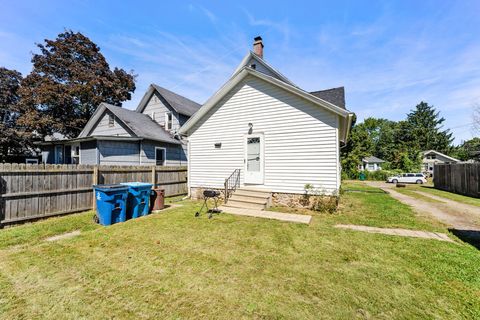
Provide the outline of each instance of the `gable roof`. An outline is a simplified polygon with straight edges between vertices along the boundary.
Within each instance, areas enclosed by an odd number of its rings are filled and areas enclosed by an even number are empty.
[[[245,67],[251,67],[247,65],[247,64],[250,59],[254,59],[255,60],[278,77],[281,80],[291,85],[296,87],[296,85],[286,77],[277,70],[274,68],[258,55],[251,51],[249,51],[245,57],[242,60],[238,67],[237,67],[232,75],[232,77],[238,72],[244,68]]]
[[[174,139],[170,134],[148,116],[138,112],[115,106],[105,103],[101,103],[92,116],[78,137],[79,138],[88,137],[95,126],[105,113],[107,110],[114,114],[116,118],[122,122],[136,137],[157,141],[160,141],[175,144],[181,144],[179,140]]]
[[[323,90],[311,92],[309,93],[319,98],[329,102],[335,105],[344,109],[346,109],[345,102],[345,92],[344,87],[336,87],[338,88],[334,88]]]
[[[303,98],[340,116],[345,119],[342,127],[340,131],[340,135],[339,140],[345,141],[348,136],[353,114],[348,111],[320,98],[317,97],[297,87],[265,74],[248,67],[244,67],[243,69],[235,74],[205,103],[199,111],[195,114],[180,128],[179,133],[182,134],[186,134],[193,126],[196,123],[204,116],[206,115],[208,111],[214,107],[216,103],[222,99],[230,90],[247,76],[251,75],[261,79]]]
[[[154,93],[156,91],[167,104],[177,112],[182,115],[191,116],[200,109],[201,105],[187,98],[155,84],[150,84],[149,88],[141,100],[136,110],[137,113],[142,113],[149,101],[151,97]]]
[[[381,159],[374,156],[370,156],[365,158],[364,157],[363,162],[370,163],[384,163],[385,161]]]
[[[460,160],[446,155],[440,152],[433,150],[429,150],[422,152],[424,156],[430,153],[434,153],[441,156],[446,158],[452,161],[459,162],[460,162]]]

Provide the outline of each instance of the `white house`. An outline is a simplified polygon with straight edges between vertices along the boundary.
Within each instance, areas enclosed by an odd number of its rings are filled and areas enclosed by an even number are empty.
[[[370,156],[363,159],[362,160],[361,170],[372,171],[382,170],[382,164],[386,162],[385,161],[381,159],[374,156]]]
[[[303,194],[305,185],[309,184],[330,194],[340,188],[340,147],[347,139],[353,114],[345,109],[343,88],[310,93],[300,88],[268,64],[263,58],[263,43],[261,37],[256,37],[254,45],[254,52],[249,52],[227,82],[180,128],[179,133],[188,136],[189,170],[188,182],[192,197],[198,196],[198,191],[207,188],[224,190],[225,180],[235,172],[240,172],[239,183],[241,189],[235,192],[235,206],[256,207],[254,199],[249,199],[246,187],[260,192],[267,197],[272,194],[285,196]]]
[[[436,164],[447,163],[457,163],[461,161],[457,159],[446,155],[437,151],[433,150],[423,151],[423,158],[422,162],[423,172],[428,174],[429,176],[433,176],[434,165]]]

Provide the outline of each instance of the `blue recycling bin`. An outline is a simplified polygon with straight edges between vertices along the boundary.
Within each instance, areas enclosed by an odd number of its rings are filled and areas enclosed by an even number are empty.
[[[128,192],[128,188],[129,187],[117,184],[110,185],[94,185],[93,187],[95,192],[96,204],[97,209],[96,210],[98,219],[100,224],[106,226],[126,221],[126,212]]]
[[[149,205],[151,189],[153,185],[148,183],[134,182],[128,182],[126,183],[121,183],[121,185],[128,186],[127,211],[127,218],[137,218],[143,216],[148,215],[149,211]]]

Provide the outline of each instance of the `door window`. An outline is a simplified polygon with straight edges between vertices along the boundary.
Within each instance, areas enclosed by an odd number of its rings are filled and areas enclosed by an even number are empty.
[[[247,138],[247,171],[252,171],[256,172],[260,171],[260,138],[258,137],[255,137],[251,138]]]

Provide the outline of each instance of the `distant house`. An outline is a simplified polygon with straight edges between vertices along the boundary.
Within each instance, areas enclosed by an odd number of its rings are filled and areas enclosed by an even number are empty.
[[[341,183],[340,174],[340,146],[346,142],[353,114],[345,108],[344,88],[308,92],[300,88],[271,66],[263,58],[263,40],[257,36],[254,45],[254,52],[248,52],[229,80],[204,104],[200,110],[181,127],[180,133],[187,136],[191,161],[189,161],[189,186],[193,197],[204,188],[224,189],[225,180],[235,172],[240,172],[239,183],[242,188],[246,187],[275,195],[274,199],[293,197],[303,194],[305,185],[309,184],[328,193],[332,193],[339,189]],[[237,200],[228,203],[253,207],[258,206],[259,199],[249,199],[239,196]]]
[[[140,102],[136,110],[130,110],[105,103],[100,104],[80,134],[74,139],[52,139],[41,143],[43,163],[60,164],[87,164],[110,165],[186,165],[187,161],[186,143],[181,140],[177,133],[178,129],[200,108],[199,104],[159,86],[152,84]]]
[[[374,156],[370,156],[363,159],[362,160],[361,170],[372,171],[382,170],[382,164],[386,162],[385,161]]]
[[[422,164],[423,172],[428,174],[429,176],[433,176],[434,166],[435,164],[446,163],[457,163],[461,161],[457,159],[446,155],[437,151],[433,150],[423,151],[423,157]]]

